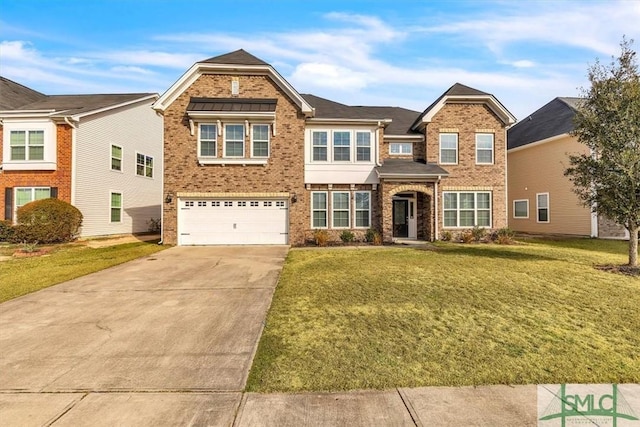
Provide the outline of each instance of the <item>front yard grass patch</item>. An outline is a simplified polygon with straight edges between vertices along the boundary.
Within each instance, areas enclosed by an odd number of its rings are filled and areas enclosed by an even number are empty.
[[[1,302],[97,271],[157,252],[166,248],[155,243],[147,242],[141,242],[93,249],[83,245],[74,244],[58,245],[46,256],[12,259],[0,262],[0,302]],[[20,247],[15,245],[12,251]],[[10,247],[4,247],[5,253]]]
[[[640,383],[640,279],[596,270],[594,264],[624,264],[627,243],[583,239],[560,242],[532,241],[513,246],[439,243],[435,250],[428,251],[410,248],[291,250],[278,284],[247,385],[247,390],[260,392],[329,391],[402,387],[505,384],[576,383]]]

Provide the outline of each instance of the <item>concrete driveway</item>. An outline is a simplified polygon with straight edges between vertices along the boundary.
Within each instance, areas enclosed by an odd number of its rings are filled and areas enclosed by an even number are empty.
[[[73,422],[73,416],[60,417],[72,408],[93,403],[92,408],[109,406],[119,399],[126,399],[132,409],[142,407],[136,399],[151,402],[144,407],[151,414],[162,415],[162,408],[173,407],[166,424],[181,424],[180,410],[167,402],[177,400],[184,407],[199,406],[204,398],[200,393],[213,393],[220,401],[221,412],[203,410],[204,424],[228,424],[216,417],[235,412],[241,396],[271,298],[288,249],[282,246],[239,247],[178,247],[71,281],[4,303],[0,309],[0,425],[13,420],[23,425]],[[145,393],[136,395],[98,394],[92,392],[114,392]],[[82,411],[74,410],[70,415],[82,416]],[[109,425],[108,418],[101,417],[102,423]],[[159,392],[174,392],[170,396]]]

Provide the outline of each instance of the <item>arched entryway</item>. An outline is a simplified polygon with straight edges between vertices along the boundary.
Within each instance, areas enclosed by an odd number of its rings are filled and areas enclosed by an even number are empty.
[[[433,183],[395,183],[383,182],[381,194],[382,214],[382,226],[383,238],[385,242],[390,242],[404,239],[409,240],[419,240],[432,241],[435,237],[434,229],[435,223],[434,196],[435,192]]]

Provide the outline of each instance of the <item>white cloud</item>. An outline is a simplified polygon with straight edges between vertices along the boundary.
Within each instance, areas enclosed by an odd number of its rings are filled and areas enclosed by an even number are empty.
[[[130,73],[137,74],[146,75],[155,74],[151,71],[140,67],[134,66],[116,66],[111,68],[111,71],[118,73]]]

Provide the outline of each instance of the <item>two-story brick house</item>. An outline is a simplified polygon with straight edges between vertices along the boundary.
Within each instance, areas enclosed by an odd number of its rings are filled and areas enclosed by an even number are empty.
[[[301,95],[270,65],[244,51],[240,50],[194,64],[153,106],[164,115],[165,199],[163,221],[163,240],[170,244],[302,244],[311,237],[313,230],[326,228],[335,239],[345,229],[361,234],[370,228],[380,230],[386,242],[401,238],[435,240],[443,229],[455,231],[479,226],[493,229],[506,226],[506,127],[516,120],[494,96],[456,83],[422,113],[401,108],[348,106],[311,95]]]
[[[4,220],[15,221],[18,208],[31,201],[51,197],[59,198],[76,206],[84,214],[81,236],[91,236],[147,232],[150,218],[159,219],[161,215],[162,183],[162,119],[150,106],[158,97],[152,93],[69,95],[45,95],[5,78],[0,78],[0,202],[4,208]]]

